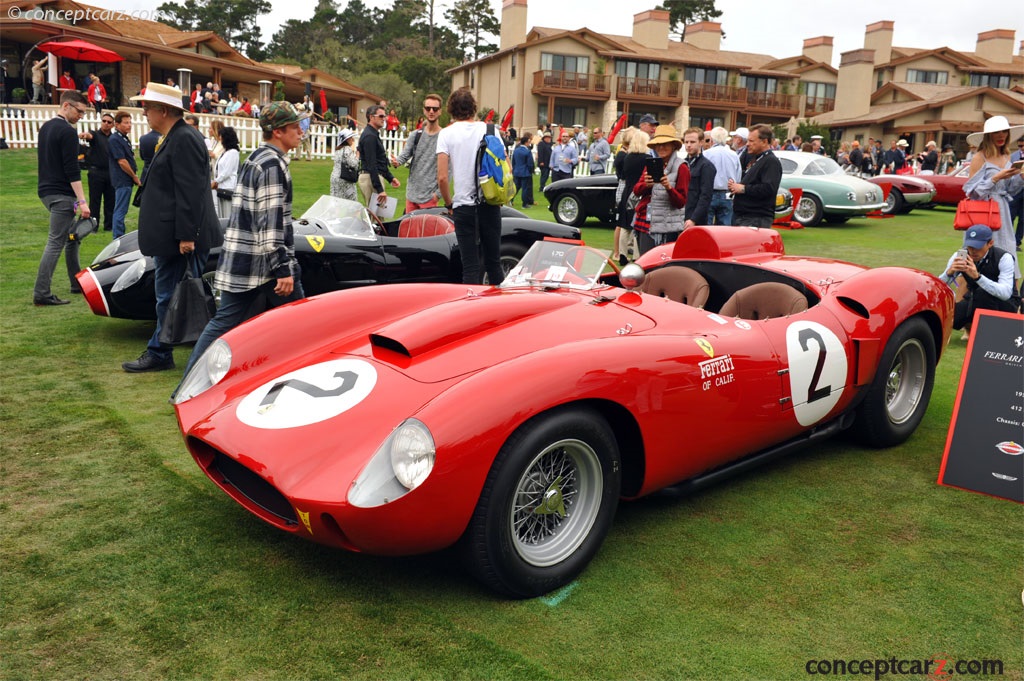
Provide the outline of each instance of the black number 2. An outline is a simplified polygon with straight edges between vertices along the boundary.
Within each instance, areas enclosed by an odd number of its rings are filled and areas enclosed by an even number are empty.
[[[826,356],[826,351],[824,339],[816,330],[809,328],[799,330],[798,337],[801,349],[805,351],[809,351],[808,341],[813,339],[816,343],[818,347],[818,356],[816,364],[808,390],[807,401],[809,403],[828,397],[831,392],[831,386],[816,387],[821,378]]]

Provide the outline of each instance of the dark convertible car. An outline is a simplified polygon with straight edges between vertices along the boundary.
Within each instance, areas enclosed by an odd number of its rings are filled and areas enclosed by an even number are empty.
[[[376,284],[418,282],[461,282],[462,272],[453,223],[442,208],[420,210],[387,223],[381,223],[359,203],[322,195],[294,224],[295,250],[302,269],[302,283],[306,295]],[[155,301],[152,259],[139,253],[137,232],[131,232],[112,242],[98,254],[91,265],[76,275],[90,309],[99,316],[144,320],[155,318]],[[508,272],[535,241],[548,237],[580,239],[580,231],[575,228],[532,219],[509,207],[502,207],[502,267]],[[211,279],[220,251],[214,250],[206,265],[206,276]]]
[[[593,217],[608,225],[614,224],[616,216],[615,194],[618,180],[614,174],[596,175],[575,177],[554,182],[543,189],[544,193],[549,202],[549,207],[557,221],[562,224],[577,227],[582,226],[588,217]],[[780,187],[776,205],[776,220],[787,218],[793,213],[792,194],[786,189]]]

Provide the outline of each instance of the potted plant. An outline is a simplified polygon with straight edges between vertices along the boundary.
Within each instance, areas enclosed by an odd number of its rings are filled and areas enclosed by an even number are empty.
[[[27,99],[27,91],[23,88],[12,88],[11,93],[13,103],[20,104],[26,103]]]

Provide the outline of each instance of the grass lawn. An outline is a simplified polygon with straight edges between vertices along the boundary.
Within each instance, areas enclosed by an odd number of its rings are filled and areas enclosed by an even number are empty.
[[[182,445],[168,397],[181,373],[125,374],[119,364],[141,353],[153,325],[91,316],[81,299],[59,308],[33,308],[30,292],[47,230],[47,213],[35,195],[35,154],[30,151],[0,151],[0,509],[3,519],[0,579],[0,679],[709,679],[809,679],[805,666],[812,659],[1002,660],[1004,679],[1024,679],[1021,597],[1024,575],[1024,509],[1012,503],[935,484],[965,350],[957,333],[940,362],[932,402],[919,431],[903,447],[868,451],[839,438],[689,498],[654,497],[622,505],[604,548],[580,579],[561,593],[520,603],[496,599],[464,574],[447,553],[398,560],[351,554],[296,540],[260,522],[209,483]],[[938,271],[958,244],[950,210],[938,209],[884,220],[856,219],[846,225],[782,232],[788,253],[841,258],[874,266],[905,265]],[[329,188],[330,163],[293,162],[296,216]],[[589,244],[610,248],[611,230],[589,224],[583,232]],[[110,237],[102,232],[84,241],[82,259],[86,265]],[[53,293],[69,295],[61,261]],[[552,219],[541,194],[531,216]],[[182,368],[189,349],[180,348],[175,357]]]

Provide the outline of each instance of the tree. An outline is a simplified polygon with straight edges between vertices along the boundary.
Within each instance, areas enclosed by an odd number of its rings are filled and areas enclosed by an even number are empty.
[[[238,51],[253,59],[262,59],[264,55],[261,39],[261,30],[257,23],[259,17],[272,9],[269,0],[185,0],[184,4],[168,1],[158,6],[158,15],[161,20],[183,31],[211,31],[216,33]]]
[[[715,9],[715,0],[664,0],[656,9],[670,11],[670,29],[681,40],[685,32],[686,25],[698,21],[709,21],[721,16],[723,11]]]
[[[445,17],[453,26],[459,37],[459,43],[464,52],[464,60],[473,60],[496,51],[498,46],[494,43],[486,42],[485,36],[497,36],[500,32],[500,23],[491,8],[489,0],[456,0],[452,8],[445,12]]]

